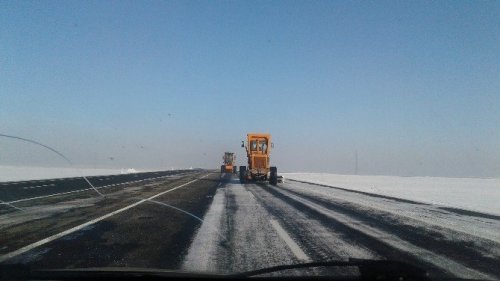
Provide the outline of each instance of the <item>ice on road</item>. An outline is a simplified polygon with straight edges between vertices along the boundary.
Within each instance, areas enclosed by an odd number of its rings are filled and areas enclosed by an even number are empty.
[[[422,203],[326,186],[290,181],[273,186],[263,183],[252,183],[240,184],[235,177],[218,189],[213,201],[184,258],[182,269],[193,271],[224,272],[239,272],[258,269],[276,265],[292,264],[307,261],[345,260],[349,258],[402,260],[426,269],[432,276],[489,279],[497,279],[500,275],[497,266],[500,259],[500,218],[478,213],[461,213],[456,210],[449,210],[440,205]],[[314,273],[336,270],[335,274],[344,274],[346,270],[317,268],[309,270]]]
[[[194,271],[227,272],[238,272],[252,270],[269,266],[294,263],[296,259],[291,251],[277,233],[271,224],[272,216],[259,204],[251,193],[242,185],[238,183],[229,183],[219,189],[214,197],[212,205],[205,216],[204,220],[193,241],[183,264],[183,269]]]

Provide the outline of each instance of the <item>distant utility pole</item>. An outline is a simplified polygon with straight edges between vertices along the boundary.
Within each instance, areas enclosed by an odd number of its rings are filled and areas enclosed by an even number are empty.
[[[355,153],[355,175],[358,175],[358,152],[356,148]]]

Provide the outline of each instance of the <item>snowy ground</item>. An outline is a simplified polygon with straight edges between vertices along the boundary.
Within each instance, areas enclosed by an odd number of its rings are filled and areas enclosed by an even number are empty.
[[[232,178],[218,189],[210,208],[203,218],[203,222],[193,240],[182,266],[184,270],[219,272],[238,272],[282,264],[298,263],[308,261],[344,260],[351,258],[399,260],[413,264],[428,271],[430,276],[438,278],[452,277],[497,280],[500,275],[498,268],[500,257],[500,217],[492,215],[454,209],[438,204],[418,203],[395,197],[396,192],[382,196],[373,191],[365,193],[288,180],[276,187],[263,183],[252,183],[240,184],[236,178]],[[345,274],[342,270],[333,268],[323,269],[317,268],[308,273],[315,274]],[[454,186],[443,179],[440,185],[433,185],[446,191]],[[387,185],[398,191],[395,178],[386,179]],[[427,177],[424,188],[429,188],[431,179]],[[384,183],[379,178],[375,187]],[[362,182],[358,180],[358,188],[363,188]],[[307,179],[313,181],[313,176],[309,174]],[[292,271],[291,275],[302,273]],[[289,173],[286,178],[293,178]]]
[[[442,205],[443,206],[500,215],[500,179],[466,178],[421,177],[374,176],[342,175],[319,173],[283,173],[284,178],[302,181],[321,184],[353,190],[399,198],[426,203]]]
[[[293,255],[274,230],[270,222],[272,217],[246,188],[234,180],[218,190],[211,206],[192,244],[183,264],[183,269],[191,271],[238,272],[274,265],[278,265],[284,262],[289,263],[294,261]]]
[[[129,173],[146,172],[145,170],[137,170],[129,168],[121,169],[97,169],[75,168],[59,168],[37,167],[4,166],[0,166],[0,182],[15,181],[37,180],[57,178],[61,178],[85,176],[91,176],[108,175]]]

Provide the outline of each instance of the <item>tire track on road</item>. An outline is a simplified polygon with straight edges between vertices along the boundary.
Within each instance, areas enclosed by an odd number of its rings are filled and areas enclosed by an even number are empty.
[[[498,265],[499,256],[495,256],[495,253],[490,250],[500,248],[498,244],[493,241],[471,236],[465,233],[460,233],[450,229],[439,229],[430,225],[426,225],[422,222],[415,222],[408,218],[401,219],[390,213],[386,213],[379,210],[361,210],[352,205],[347,202],[340,202],[298,192],[283,187],[287,192],[307,199],[324,207],[336,212],[359,219],[368,225],[393,233],[400,238],[424,249],[444,255],[477,270],[498,276],[500,276]],[[453,240],[447,239],[448,235],[461,240]]]
[[[347,236],[343,235],[339,235],[326,226],[314,216],[306,212],[298,212],[296,207],[267,191],[264,186],[257,184],[248,189],[268,212],[273,217],[280,221],[283,226],[298,243],[305,252],[315,261],[335,260],[344,259],[349,257],[364,258],[380,258],[377,254],[365,247],[360,247],[351,239]]]
[[[409,242],[401,239],[395,235],[382,229],[366,225],[363,221],[357,219],[324,207],[307,199],[284,190],[266,185],[258,185],[264,190],[292,206],[300,212],[305,213],[309,216],[316,219],[332,231],[343,233],[349,236],[358,244],[360,243],[391,260],[404,260],[426,269],[431,275],[441,277],[453,277],[472,278],[495,279],[487,274],[468,267],[462,264],[433,252],[416,246]]]

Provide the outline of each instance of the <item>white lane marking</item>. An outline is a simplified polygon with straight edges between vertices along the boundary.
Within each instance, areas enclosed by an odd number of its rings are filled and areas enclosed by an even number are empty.
[[[13,203],[15,203],[40,199],[56,196],[63,195],[80,192],[91,190],[95,190],[92,188],[85,188],[87,189],[83,189],[66,192],[58,193],[47,195],[28,198],[21,199],[7,202],[0,202],[0,205],[7,205]],[[100,189],[102,188],[121,185],[132,183],[135,183],[133,182],[125,182],[121,183],[113,184],[101,186],[97,186],[96,189]],[[190,173],[186,173],[184,174],[179,174],[179,176],[187,175]],[[138,181],[137,182],[149,180],[151,179],[149,178],[146,179]],[[51,184],[51,186],[55,186],[55,184]],[[27,189],[27,187],[23,187],[23,189]],[[171,177],[169,176],[163,176],[166,177]]]
[[[79,230],[115,215],[137,206],[143,203],[151,200],[165,194],[193,183],[202,179],[206,177],[211,174],[206,174],[206,175],[173,188],[159,193],[117,210],[97,218],[64,231],[48,237],[28,245],[17,250],[4,255],[0,256],[0,263],[4,262],[4,261],[29,251],[35,248],[50,242]]]
[[[0,202],[2,204],[4,204],[18,210],[23,211],[22,209],[15,206],[9,203],[3,202],[1,199]]]
[[[271,219],[270,222],[278,234],[287,245],[293,253],[297,258],[298,259],[304,261],[311,261],[311,259],[302,250],[298,245],[288,234],[275,219]]]
[[[31,189],[40,187],[53,186],[55,185],[53,184],[43,184],[45,185],[30,186],[24,186],[21,188],[26,189]]]
[[[54,184],[50,184],[50,185],[48,184],[44,184],[46,185],[31,186],[26,187],[22,187],[22,189],[32,189],[40,187],[54,186]]]
[[[253,194],[252,192],[251,194],[251,192],[247,190],[248,191],[248,195],[255,201],[257,200]]]
[[[37,199],[41,199],[50,197],[68,194],[86,191],[90,190],[94,190],[91,188],[86,188],[88,189],[84,189],[66,192],[47,195],[22,199],[6,202],[4,202],[0,203],[0,205],[3,204],[8,204],[21,202],[33,200]]]

